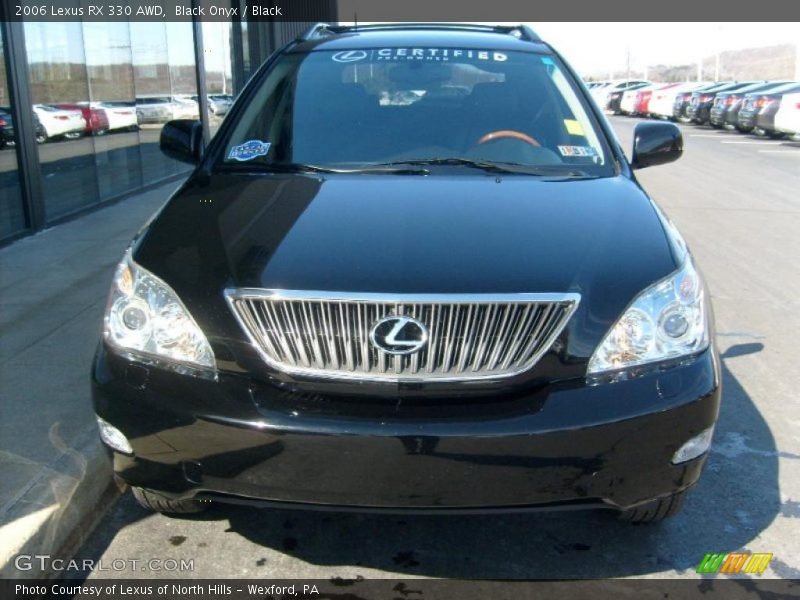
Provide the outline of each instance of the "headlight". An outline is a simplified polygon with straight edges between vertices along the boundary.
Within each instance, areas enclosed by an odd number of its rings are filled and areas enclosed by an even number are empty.
[[[694,267],[688,254],[684,266],[675,273],[651,286],[639,295],[609,331],[589,361],[588,374],[592,375],[658,361],[674,359],[694,354],[706,349],[709,344],[708,319],[703,282]]]
[[[104,334],[107,341],[118,348],[151,356],[155,358],[202,367],[215,368],[215,361],[213,352],[205,336],[175,293],[165,282],[135,263],[128,251],[116,270],[109,298],[104,325]]]

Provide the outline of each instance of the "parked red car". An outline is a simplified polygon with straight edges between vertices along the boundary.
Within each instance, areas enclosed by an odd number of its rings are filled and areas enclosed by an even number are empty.
[[[635,104],[635,114],[646,116],[649,114],[649,103],[654,91],[659,91],[677,86],[679,83],[671,83],[673,84],[668,84],[657,87],[647,88],[637,92]]]
[[[77,110],[81,111],[86,126],[84,132],[87,135],[104,135],[109,129],[109,121],[105,111],[103,109],[93,108],[88,106],[76,104],[54,104],[55,107],[70,110]]]

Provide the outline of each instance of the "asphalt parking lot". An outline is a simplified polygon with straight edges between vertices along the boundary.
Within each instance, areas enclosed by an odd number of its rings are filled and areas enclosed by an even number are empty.
[[[800,329],[800,275],[795,258],[800,256],[800,142],[765,139],[683,124],[686,154],[678,163],[640,171],[640,181],[682,230],[708,280],[715,307],[719,350],[723,358],[724,395],[720,419],[705,474],[678,517],[654,526],[633,526],[616,521],[610,512],[577,512],[495,516],[386,516],[290,511],[270,511],[234,506],[216,506],[201,516],[170,518],[146,513],[127,493],[114,507],[79,554],[78,558],[139,560],[172,558],[193,560],[193,573],[120,570],[95,573],[91,577],[152,577],[367,578],[388,577],[507,578],[696,577],[695,568],[706,553],[742,551],[775,553],[764,577],[800,578],[800,554],[795,530],[800,514],[800,413],[796,390],[798,383],[796,332]],[[629,149],[636,118],[611,117],[624,146]]]

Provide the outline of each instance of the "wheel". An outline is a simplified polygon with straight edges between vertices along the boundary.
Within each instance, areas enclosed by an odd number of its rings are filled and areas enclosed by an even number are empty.
[[[675,515],[681,511],[685,497],[688,491],[684,490],[668,497],[660,498],[627,510],[621,511],[619,515],[620,520],[636,524],[654,523]]]
[[[131,486],[131,490],[139,505],[148,510],[155,512],[170,514],[183,514],[198,513],[203,511],[208,507],[193,499],[175,500],[164,497],[157,493],[142,488]]]
[[[49,138],[46,132],[44,131],[37,131],[36,134],[36,140],[37,144],[43,144],[47,142]]]

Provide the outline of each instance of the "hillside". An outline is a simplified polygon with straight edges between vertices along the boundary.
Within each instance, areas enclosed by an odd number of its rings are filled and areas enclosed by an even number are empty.
[[[720,53],[719,80],[763,79],[793,79],[795,75],[795,63],[797,59],[796,45],[791,44],[738,50],[724,51]],[[631,78],[642,78],[646,76],[649,80],[666,82],[692,80],[697,80],[697,63],[685,65],[657,65],[649,66],[646,75],[641,70],[631,71]],[[715,72],[715,56],[710,56],[703,59],[703,80],[713,80]],[[607,79],[609,74],[606,72],[594,74],[587,79]],[[616,71],[613,78],[626,78],[626,71]]]

